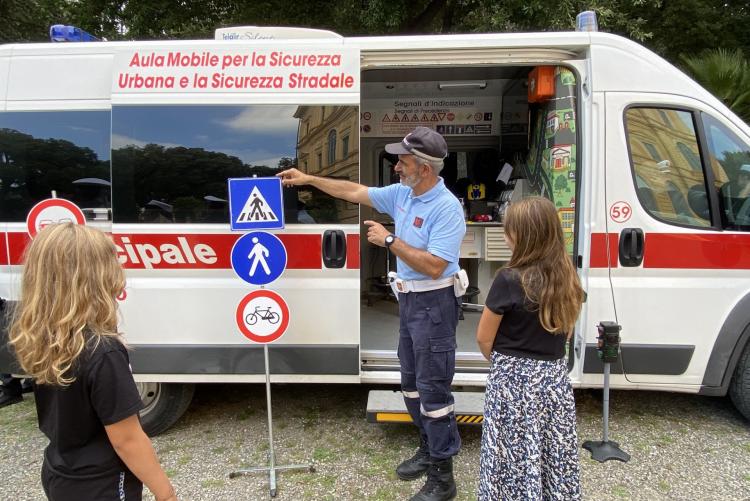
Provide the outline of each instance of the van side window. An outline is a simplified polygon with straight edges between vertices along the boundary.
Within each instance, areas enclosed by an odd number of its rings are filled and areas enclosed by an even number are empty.
[[[687,111],[644,107],[630,107],[625,114],[626,129],[631,162],[639,200],[643,208],[656,219],[675,224],[702,227],[711,227],[705,178],[701,163],[700,151],[692,113]]]
[[[708,144],[708,154],[715,181],[715,188],[719,194],[720,211],[723,227],[732,230],[750,231],[750,146],[722,124],[708,114],[701,114]]]
[[[32,207],[40,201],[51,197],[54,190],[56,197],[70,200],[82,209],[88,220],[109,220],[111,212],[110,153],[110,111],[41,111],[37,112],[0,112],[0,216],[4,222],[23,222]]]
[[[358,158],[331,158],[331,165],[312,167],[311,155],[328,145],[328,131],[343,127],[358,132],[358,110],[352,106],[332,107],[336,112],[328,114],[324,120],[321,106],[247,105],[191,106],[114,106],[112,113],[112,162],[114,193],[114,221],[120,223],[229,223],[227,178],[272,176],[282,170],[293,167],[308,170],[313,174],[338,177],[358,182]],[[287,224],[357,223],[358,206],[333,198],[311,187],[284,188],[284,217]],[[309,130],[308,134],[299,134],[310,124],[322,121],[322,125]]]

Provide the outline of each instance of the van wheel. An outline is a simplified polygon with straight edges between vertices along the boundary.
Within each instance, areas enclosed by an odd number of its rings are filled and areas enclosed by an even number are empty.
[[[142,427],[149,436],[155,436],[165,431],[178,421],[188,407],[192,400],[195,388],[194,384],[173,384],[149,382],[136,384],[144,406],[140,413]]]
[[[750,420],[750,342],[745,347],[735,369],[729,388],[730,397],[734,405],[745,418]]]

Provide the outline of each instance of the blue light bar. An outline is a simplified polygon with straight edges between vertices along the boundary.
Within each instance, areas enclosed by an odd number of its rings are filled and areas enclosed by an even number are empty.
[[[50,26],[50,40],[53,42],[80,42],[99,41],[99,39],[77,27],[59,24]]]
[[[593,11],[584,11],[579,13],[576,17],[576,31],[587,31],[594,32],[598,31],[598,25],[596,13]]]

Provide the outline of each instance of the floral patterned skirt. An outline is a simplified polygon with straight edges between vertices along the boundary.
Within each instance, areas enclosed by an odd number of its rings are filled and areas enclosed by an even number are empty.
[[[479,501],[522,500],[575,500],[581,498],[574,398],[565,360],[545,361],[505,355],[492,351],[491,367],[487,382],[480,459],[480,481],[478,495]]]

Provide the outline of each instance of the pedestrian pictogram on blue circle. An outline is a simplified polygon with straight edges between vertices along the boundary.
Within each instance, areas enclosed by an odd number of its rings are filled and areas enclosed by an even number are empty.
[[[230,209],[230,226],[232,231],[241,230],[284,229],[283,193],[281,179],[277,177],[265,177],[263,178],[228,178],[229,205]]]
[[[243,280],[254,285],[265,285],[277,279],[283,272],[286,267],[287,259],[286,249],[280,239],[271,233],[263,232],[251,232],[240,237],[233,246],[231,254],[231,262],[233,270]]]

